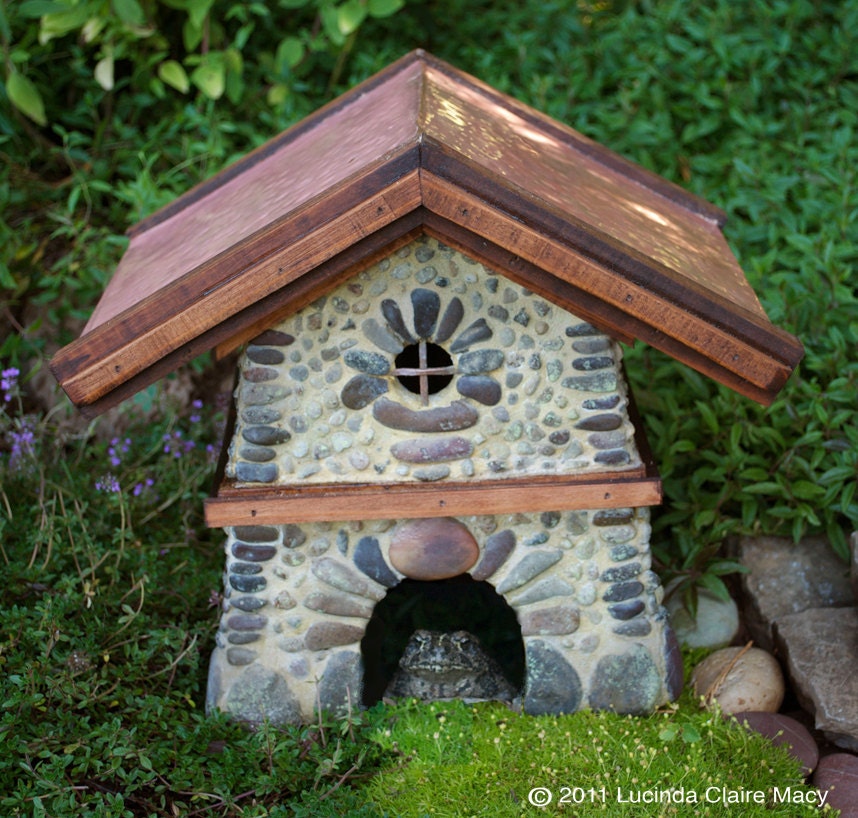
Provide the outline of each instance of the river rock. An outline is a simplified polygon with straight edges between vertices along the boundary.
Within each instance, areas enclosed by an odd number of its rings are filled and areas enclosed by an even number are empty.
[[[705,659],[694,669],[691,679],[696,697],[703,697],[708,705],[715,700],[724,713],[739,713],[749,711],[777,712],[783,700],[785,689],[783,675],[777,662],[771,654],[759,648],[729,647],[716,651]]]
[[[832,808],[840,810],[840,818],[858,818],[858,757],[845,753],[836,753],[824,757],[819,762],[813,780],[814,785],[822,792],[828,792],[827,802]]]
[[[777,746],[784,746],[790,754],[801,763],[803,774],[808,777],[816,767],[819,757],[819,748],[807,728],[795,719],[785,715],[767,712],[750,711],[743,712],[734,718],[745,727],[764,736]]]
[[[671,621],[680,643],[692,648],[719,648],[730,644],[739,631],[739,617],[737,605],[731,598],[725,601],[705,592],[699,592],[696,618],[692,618],[690,614],[683,606],[680,596],[673,596],[667,601],[666,606],[671,616]]]
[[[473,536],[463,524],[451,518],[410,520],[399,526],[392,537],[388,555],[391,564],[395,569],[409,578],[421,580],[433,580],[449,578],[466,572],[475,564],[479,556],[479,547]]]

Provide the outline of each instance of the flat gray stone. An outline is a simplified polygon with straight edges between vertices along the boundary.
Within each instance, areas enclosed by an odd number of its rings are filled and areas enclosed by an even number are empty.
[[[360,539],[355,549],[353,560],[356,567],[372,579],[386,587],[392,587],[399,583],[399,579],[386,562],[381,551],[379,542],[376,538],[367,536]]]
[[[516,540],[514,533],[507,529],[491,535],[487,540],[483,549],[482,557],[477,565],[471,572],[472,578],[479,581],[485,580],[492,576],[511,554],[515,546]]]
[[[743,618],[751,635],[759,646],[770,650],[772,645],[772,626],[784,616],[812,608],[843,607],[855,605],[849,575],[849,567],[836,556],[824,537],[808,538],[797,544],[790,539],[774,537],[742,538],[739,545],[740,559],[749,572],[742,575],[743,599]]]
[[[839,746],[854,751],[858,751],[858,608],[816,608],[781,616],[774,627],[775,646],[783,659],[794,691],[803,707],[814,715],[816,728],[823,731],[828,739]]]
[[[360,653],[349,651],[339,651],[329,658],[318,689],[321,709],[342,715],[359,709],[362,701],[363,667]]]
[[[425,433],[457,431],[474,426],[479,419],[478,413],[472,406],[461,400],[452,401],[451,405],[419,411],[410,409],[394,401],[381,397],[373,406],[373,415],[376,420],[389,428],[418,433]]]
[[[312,568],[313,574],[331,587],[377,601],[383,598],[385,594],[384,588],[335,559],[328,557],[323,557],[313,561]]]
[[[528,638],[525,642],[527,672],[523,700],[523,711],[530,715],[573,713],[580,709],[582,700],[582,686],[578,674],[560,653],[541,640]]]
[[[562,557],[562,552],[558,550],[550,551],[536,551],[528,554],[520,560],[508,575],[497,587],[498,593],[503,594],[521,587],[559,561]]]
[[[458,327],[464,315],[464,308],[462,302],[458,297],[454,297],[449,303],[446,308],[436,331],[434,340],[438,343],[442,343],[448,339]]]
[[[368,619],[372,616],[373,608],[370,603],[342,594],[332,594],[314,592],[305,599],[304,606],[310,609],[336,616],[342,616]]]
[[[633,645],[627,653],[623,654],[606,656],[599,660],[593,676],[589,700],[590,707],[595,710],[609,710],[622,714],[640,715],[652,712],[657,705],[663,688],[663,683],[655,663],[647,650],[642,645]]]
[[[300,706],[296,697],[283,677],[273,671],[258,665],[251,665],[233,684],[224,701],[224,710],[240,721],[255,725],[267,720],[275,724],[298,723],[301,719]]]

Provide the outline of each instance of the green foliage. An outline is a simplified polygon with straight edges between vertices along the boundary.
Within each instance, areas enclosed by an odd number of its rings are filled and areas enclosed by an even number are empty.
[[[708,815],[725,817],[740,808],[742,815],[760,816],[812,814],[814,808],[773,802],[773,787],[809,792],[795,760],[766,740],[716,713],[695,711],[692,702],[644,718],[586,711],[569,716],[523,716],[496,704],[470,706],[459,702],[420,704],[411,701],[400,704],[391,710],[390,723],[373,737],[389,754],[399,754],[403,764],[380,771],[363,790],[373,804],[386,813],[404,818],[431,816],[519,816],[570,810],[570,814],[618,816]],[[680,789],[697,794],[700,804],[639,803],[632,800],[643,791]],[[734,805],[705,802],[708,788],[713,795],[722,791],[761,790],[768,803]],[[534,787],[547,788],[553,796],[548,808],[532,806],[527,797]]]
[[[220,536],[202,528],[201,504],[212,470],[210,441],[217,439],[220,417],[206,417],[196,405],[183,415],[166,407],[161,412],[173,420],[152,424],[132,417],[125,433],[103,440],[96,426],[72,437],[62,419],[20,418],[0,408],[0,428],[8,450],[0,456],[0,555],[5,569],[0,598],[0,808],[3,815],[112,816],[199,814],[216,815],[369,815],[347,790],[350,778],[377,763],[378,751],[365,737],[373,727],[373,714],[359,714],[346,721],[324,718],[310,727],[279,729],[266,725],[253,732],[201,711],[221,588]],[[12,411],[19,409],[20,390],[6,369],[0,399]],[[296,798],[294,809],[280,804]]]

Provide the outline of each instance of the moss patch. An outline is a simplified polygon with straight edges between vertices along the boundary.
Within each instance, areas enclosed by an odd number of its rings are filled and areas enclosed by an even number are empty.
[[[390,711],[389,725],[378,731],[373,740],[386,750],[400,755],[404,762],[380,773],[363,789],[366,796],[385,814],[418,818],[425,816],[516,816],[563,811],[571,815],[644,816],[690,815],[798,816],[814,814],[815,808],[802,802],[815,792],[804,784],[798,765],[783,750],[710,712],[697,712],[692,704],[668,708],[647,718],[586,711],[566,716],[523,716],[496,704],[465,705],[461,702],[422,704],[412,701],[399,704]],[[552,802],[543,807],[532,804],[548,794]]]

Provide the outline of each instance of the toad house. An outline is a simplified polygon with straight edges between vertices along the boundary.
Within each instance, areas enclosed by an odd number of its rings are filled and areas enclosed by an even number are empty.
[[[679,695],[682,665],[650,563],[649,507],[661,502],[660,486],[624,376],[621,344],[640,339],[756,401],[769,403],[802,357],[799,341],[771,325],[724,239],[722,211],[419,50],[410,54],[131,229],[129,247],[81,337],[56,355],[52,369],[69,396],[87,415],[109,408],[206,349],[225,354],[240,348],[234,411],[217,492],[206,503],[207,522],[226,531],[225,599],[209,679],[209,704],[248,722],[310,720],[316,707],[339,709],[366,701],[368,623],[397,588],[466,581],[465,593],[482,589],[512,614],[523,655],[522,706],[528,713],[571,712],[586,706],[642,714]]]

